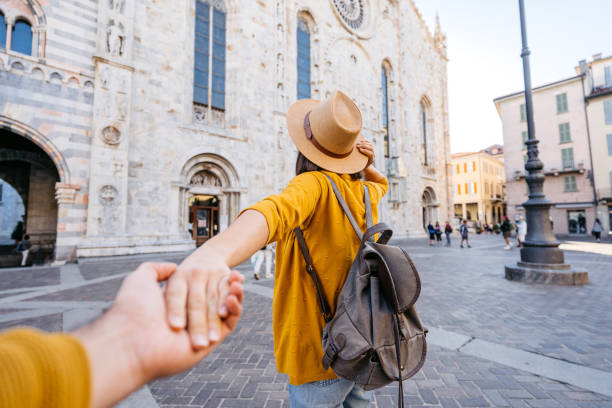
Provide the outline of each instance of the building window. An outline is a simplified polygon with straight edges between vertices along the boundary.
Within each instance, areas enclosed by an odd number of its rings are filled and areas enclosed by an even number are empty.
[[[195,46],[194,58],[195,62],[194,73],[194,102],[220,110],[225,110],[225,61],[226,39],[226,17],[225,12],[210,5],[204,0],[197,0],[196,5]]]
[[[456,174],[460,174],[460,164],[457,164],[456,167]]]
[[[468,171],[467,167],[467,163],[463,163],[464,165],[464,173],[467,173]]]
[[[523,148],[526,148],[526,143],[528,139],[528,132],[523,130],[522,135]]]
[[[388,123],[389,119],[388,110],[388,79],[386,71],[383,66],[381,77],[382,97],[382,123],[384,135],[384,156],[389,158],[389,128]]]
[[[612,134],[607,134],[607,141],[608,155],[611,156],[612,156]]]
[[[473,172],[476,172],[476,163],[474,160],[472,163]]]
[[[557,112],[558,114],[568,112],[568,109],[567,94],[565,93],[557,95],[556,96]]]
[[[310,42],[310,36],[308,26],[306,22],[303,18],[298,19],[297,32],[297,99],[309,99],[311,96],[311,85]]]
[[[7,37],[7,26],[6,21],[4,16],[0,11],[0,49],[5,49],[6,45]]]
[[[604,68],[605,76],[605,86],[608,87],[612,87],[612,68],[611,66],[607,66]]]
[[[468,183],[465,183],[464,186],[464,190],[466,194],[469,194]]]
[[[520,118],[521,122],[525,122],[526,120],[526,104],[521,104],[520,107]]]
[[[570,124],[568,123],[562,123],[558,125],[559,131],[560,143],[566,143],[571,142],[570,128]]]
[[[22,20],[18,20],[14,25],[12,31],[11,50],[24,54],[28,55],[32,55],[32,32],[31,25],[27,22]]]
[[[485,193],[488,194],[489,194],[489,184],[487,183],[484,184],[485,189]]]
[[[474,187],[474,193],[476,194],[478,193],[477,186],[477,182],[475,182],[473,183]]]
[[[457,184],[457,194],[460,195],[461,195],[461,184]]]
[[[428,165],[429,163],[428,141],[427,126],[427,117],[426,108],[423,101],[421,101],[420,106],[420,126],[422,149],[423,155],[422,160],[423,158],[423,164]],[[467,168],[466,171],[467,173]]]
[[[526,164],[528,160],[528,155],[526,154],[524,155],[523,156],[524,164]]]
[[[569,168],[573,169],[574,167],[574,149],[570,148],[566,149],[561,149],[561,160],[563,163],[563,168],[565,169]]]
[[[571,234],[586,234],[587,232],[586,219],[586,215],[584,210],[567,210],[568,228],[568,232]]]
[[[609,125],[612,124],[612,99],[608,99],[603,102],[605,119],[605,124]]]
[[[575,174],[570,176],[565,176],[564,179],[564,187],[565,187],[564,191],[567,192],[573,192],[577,191],[576,178]]]

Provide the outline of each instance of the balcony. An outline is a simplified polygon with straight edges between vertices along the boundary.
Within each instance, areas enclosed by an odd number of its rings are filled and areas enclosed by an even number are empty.
[[[607,188],[609,189],[597,189],[597,197],[598,201],[601,201],[612,202],[612,188]]]
[[[490,194],[490,200],[495,202],[502,201],[503,201],[502,195],[500,194]]]

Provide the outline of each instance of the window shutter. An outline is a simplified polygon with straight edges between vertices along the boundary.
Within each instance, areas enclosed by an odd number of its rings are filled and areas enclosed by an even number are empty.
[[[605,76],[605,83],[606,87],[611,87],[612,85],[612,68],[611,66],[607,66],[604,68]]]
[[[558,125],[559,129],[560,144],[561,143],[566,143],[571,141],[571,139],[569,123],[562,123]]]
[[[525,104],[521,104],[520,107],[520,118],[521,122],[525,122],[526,120],[526,106]]]
[[[525,144],[528,139],[528,133],[527,131],[523,131],[522,134],[523,147],[525,148],[526,146],[526,144]]]
[[[194,81],[194,102],[206,105],[208,105],[209,60],[210,52],[209,48],[210,42],[210,6],[200,1],[196,1],[195,45],[194,60],[195,58]]]
[[[605,122],[607,125],[612,124],[612,99],[609,99],[604,101],[604,106]]]
[[[568,94],[564,93],[562,94],[556,95],[557,109],[557,113],[564,113],[568,111],[567,95]]]
[[[10,46],[11,50],[24,54],[28,55],[32,55],[32,42],[33,38],[31,25],[24,21],[17,21],[13,27],[12,32],[12,38]]]
[[[612,134],[607,134],[607,139],[608,155],[611,156],[612,156]]]
[[[6,45],[7,26],[4,15],[0,14],[0,49],[4,49]]]

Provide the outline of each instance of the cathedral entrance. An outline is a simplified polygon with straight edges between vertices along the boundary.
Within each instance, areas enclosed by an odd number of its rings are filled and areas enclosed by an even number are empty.
[[[438,213],[437,209],[440,206],[438,205],[435,193],[431,187],[427,187],[424,191],[422,197],[422,206],[423,228],[427,230],[427,225],[430,224],[434,225],[436,221],[440,221],[437,219]]]
[[[219,223],[219,201],[216,196],[204,195],[198,195],[191,198],[189,208],[189,222],[191,225],[191,233],[192,239],[196,242],[196,246],[199,247],[209,239],[220,232]]]
[[[57,234],[58,204],[56,198],[56,185],[60,180],[57,168],[45,151],[31,141],[3,128],[0,132],[0,201],[0,234],[0,267],[9,267],[20,266],[23,260],[25,265],[40,264],[50,261],[54,255]],[[25,241],[19,248],[29,247],[29,251],[24,260],[21,252],[15,252],[15,248],[21,241]]]

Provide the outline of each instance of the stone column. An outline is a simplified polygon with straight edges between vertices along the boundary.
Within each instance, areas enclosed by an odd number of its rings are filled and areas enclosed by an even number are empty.
[[[11,50],[12,35],[13,23],[14,22],[7,22],[6,42],[6,49],[7,51]]]
[[[55,196],[58,206],[57,232],[55,248],[55,264],[61,264],[75,259],[75,248],[77,243],[80,238],[81,233],[74,228],[80,226],[80,222],[71,221],[79,218],[79,210],[74,208],[75,199],[77,191],[81,189],[79,185],[60,183],[56,183],[55,188]]]
[[[462,203],[462,219],[466,219],[467,213],[466,203]]]
[[[100,0],[98,16],[98,39],[97,54],[94,58],[96,75],[94,98],[93,134],[91,164],[89,211],[87,237],[95,237],[125,234],[126,229],[129,131],[131,104],[131,88],[133,71],[132,62],[132,53],[134,17],[134,0]]]

